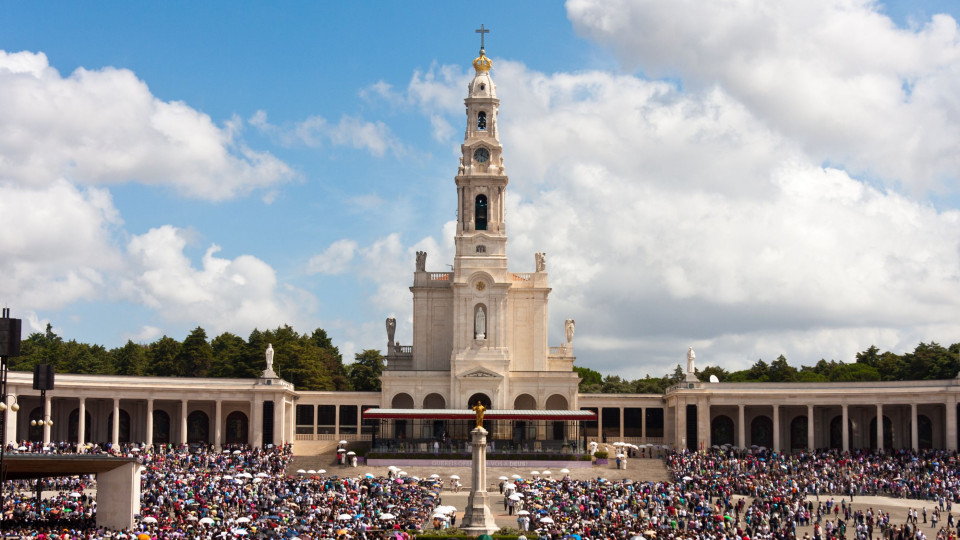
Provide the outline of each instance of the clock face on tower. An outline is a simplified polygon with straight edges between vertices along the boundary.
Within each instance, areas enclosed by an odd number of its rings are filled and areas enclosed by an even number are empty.
[[[490,153],[486,148],[480,147],[474,153],[473,157],[476,162],[481,163],[486,163],[490,157]]]

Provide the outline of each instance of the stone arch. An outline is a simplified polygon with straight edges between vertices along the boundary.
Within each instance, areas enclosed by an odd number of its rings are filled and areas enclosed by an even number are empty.
[[[426,396],[423,401],[423,409],[446,409],[446,401],[443,396],[438,393],[431,393]]]
[[[831,419],[829,431],[830,435],[830,448],[837,449],[842,449],[843,445],[842,434],[842,415],[836,415]],[[852,420],[848,418],[848,439],[852,438],[852,434],[854,433],[854,424]]]
[[[882,433],[884,449],[891,449],[893,446],[893,426],[890,418],[885,415],[883,417],[883,429]],[[869,443],[867,446],[872,449],[876,449],[877,445],[877,439],[876,435],[877,431],[877,420],[875,415],[869,423],[869,429],[868,433]]]
[[[811,447],[813,446],[808,443],[808,420],[806,415],[794,417],[790,424],[790,448],[795,449],[801,449]]]
[[[919,449],[933,449],[933,424],[930,418],[925,415],[918,415],[917,418],[918,430],[917,428],[918,436],[918,445]]]
[[[70,413],[68,417],[68,441],[75,442],[79,442],[79,408],[75,408]],[[84,431],[87,442],[89,441],[92,433],[92,418],[90,413],[87,409],[85,412],[85,427]]]
[[[249,422],[246,414],[240,411],[233,411],[226,417],[225,444],[245,444],[248,442]]]
[[[170,429],[170,416],[166,411],[155,409],[153,412],[153,435],[152,439],[155,444],[168,444],[171,442]]]
[[[537,409],[536,399],[532,396],[528,394],[520,394],[515,398],[514,403],[514,410],[533,410]]]
[[[122,444],[131,442],[131,426],[130,415],[126,410],[121,408],[119,411],[118,442]],[[107,440],[112,442],[113,434],[113,412],[108,414],[107,425]]]
[[[728,415],[717,415],[711,422],[711,445],[719,446],[727,444],[734,445],[734,422]]]
[[[392,398],[391,403],[391,408],[396,409],[414,409],[414,402],[413,397],[406,393],[398,393]]]
[[[43,426],[39,425],[30,425],[33,423],[39,423],[42,418],[42,411],[40,407],[36,407],[31,410],[28,416],[27,425],[28,435],[27,439],[32,442],[43,442]]]
[[[773,423],[771,418],[765,415],[761,415],[754,418],[751,422],[751,445],[763,446],[769,448],[773,446]]]
[[[476,405],[478,401],[487,409],[492,409],[492,403],[491,398],[484,393],[481,392],[472,394],[467,402],[468,409]]]
[[[488,214],[488,201],[486,195],[482,194],[476,195],[475,204],[475,217],[474,221],[475,225],[475,230],[487,230]]]
[[[209,416],[204,412],[199,410],[195,410],[188,415],[187,420],[187,442],[190,444],[210,444],[209,433]]]
[[[487,115],[485,111],[480,111],[477,115],[477,129],[483,131],[487,129]]]
[[[568,410],[568,405],[567,398],[560,394],[554,394],[549,396],[546,402],[545,406],[546,410]]]

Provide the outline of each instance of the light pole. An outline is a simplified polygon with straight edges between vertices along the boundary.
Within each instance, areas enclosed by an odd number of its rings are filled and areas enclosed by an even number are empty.
[[[35,427],[40,426],[42,430],[41,441],[41,448],[45,448],[48,431],[53,425],[52,419],[48,413],[47,408],[46,391],[54,389],[54,381],[55,371],[52,365],[42,363],[34,367],[33,389],[40,391],[41,407],[41,416],[39,420],[35,419],[31,420],[30,425]],[[39,515],[41,509],[42,493],[42,478],[37,478],[37,511]]]
[[[2,510],[5,504],[4,491],[6,480],[6,466],[4,459],[6,444],[7,416],[6,408],[8,371],[8,358],[20,356],[21,350],[21,319],[10,318],[9,308],[3,308],[0,318],[0,531],[4,529],[3,514]],[[9,406],[10,410],[15,412],[20,409],[14,397],[14,402]]]

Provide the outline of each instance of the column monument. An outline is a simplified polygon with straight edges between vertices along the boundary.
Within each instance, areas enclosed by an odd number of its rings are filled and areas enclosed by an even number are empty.
[[[460,529],[470,534],[476,536],[495,533],[499,528],[496,524],[488,504],[489,495],[486,490],[486,438],[488,433],[482,426],[485,408],[479,401],[472,409],[476,414],[476,427],[471,431],[472,441],[472,463],[471,486]]]

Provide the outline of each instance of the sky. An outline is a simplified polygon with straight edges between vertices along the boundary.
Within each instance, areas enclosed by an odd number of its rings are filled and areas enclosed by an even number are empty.
[[[358,351],[385,346],[384,318],[397,317],[397,340],[411,343],[414,252],[427,250],[429,271],[447,271],[453,259],[457,159],[466,121],[463,103],[483,23],[501,105],[499,125],[509,183],[507,215],[511,272],[532,272],[535,252],[546,252],[550,284],[550,345],[562,343],[564,318],[576,319],[576,364],[629,378],[670,373],[694,346],[698,364],[737,370],[784,355],[794,366],[832,359],[850,362],[870,345],[902,354],[922,342],[960,342],[960,4],[946,1],[877,2],[861,0],[725,1],[569,0],[565,2],[326,2],[0,3],[0,302],[32,332],[51,324],[62,337],[116,348],[130,340],[147,344],[164,334],[181,340],[198,325],[211,336],[289,325],[301,332],[324,328],[349,362]]]

